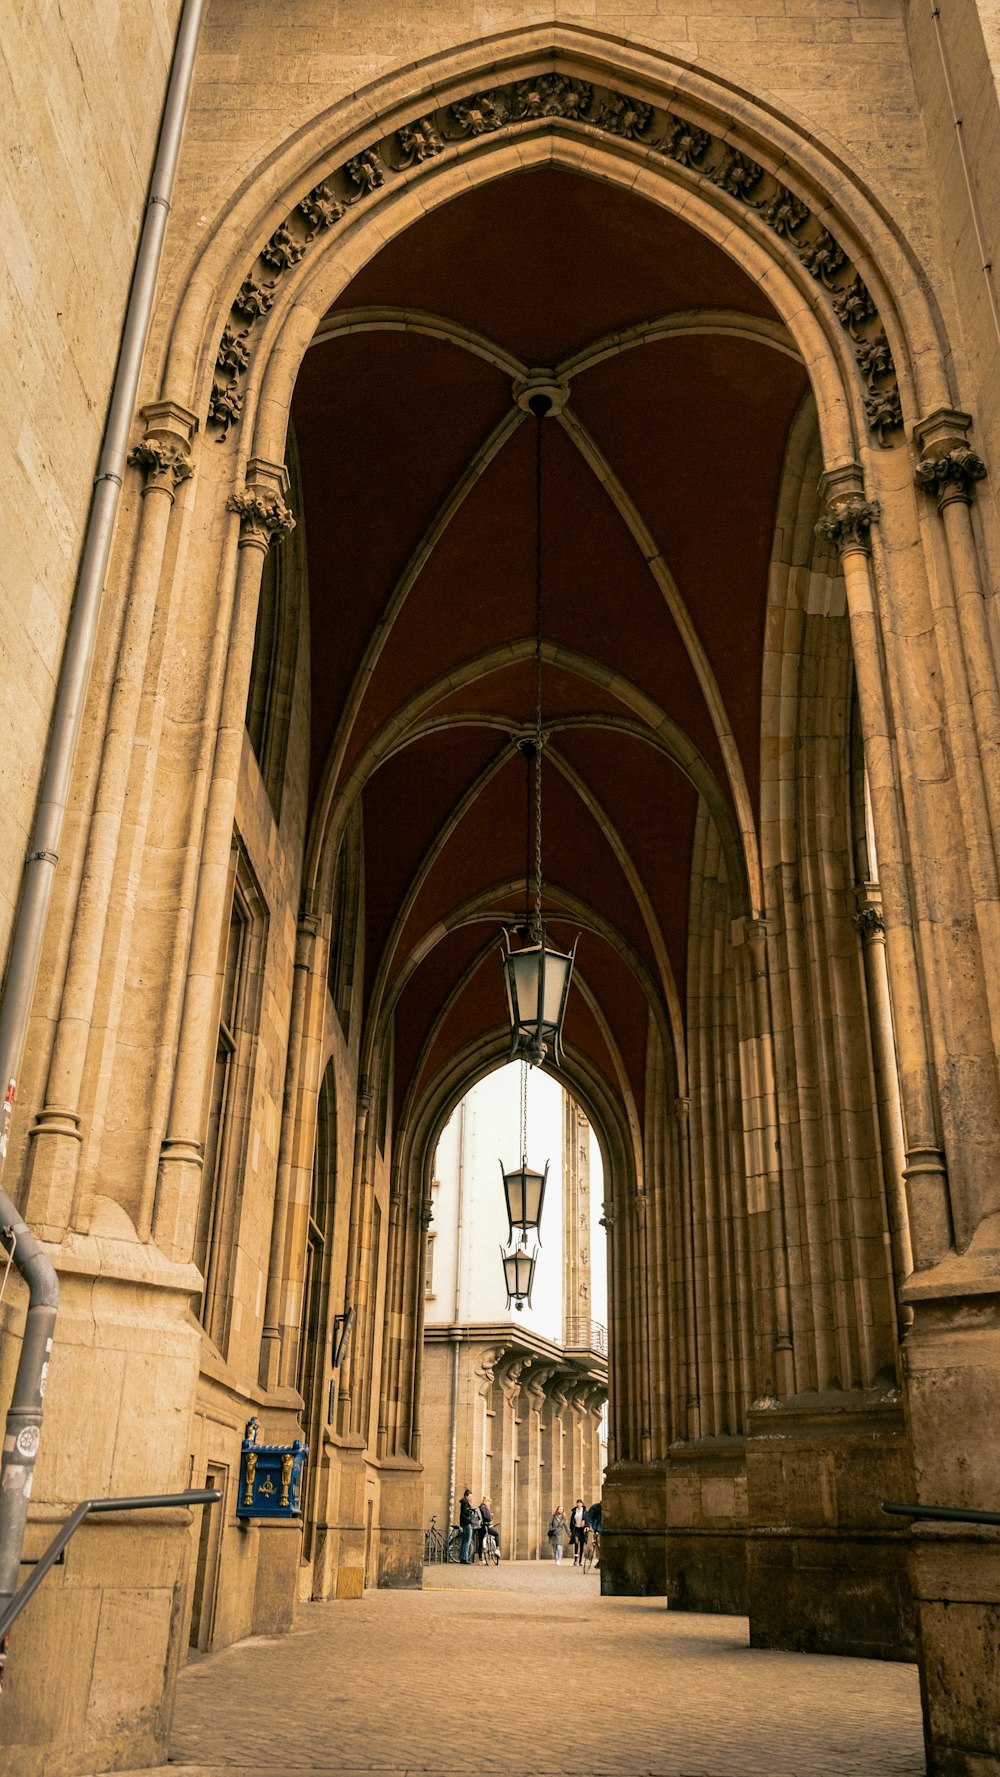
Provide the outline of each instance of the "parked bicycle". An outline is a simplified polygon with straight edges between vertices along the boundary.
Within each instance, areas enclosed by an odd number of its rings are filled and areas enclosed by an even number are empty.
[[[498,1566],[500,1559],[500,1550],[497,1524],[493,1522],[485,1528],[482,1541],[481,1556],[483,1562],[488,1565]]]

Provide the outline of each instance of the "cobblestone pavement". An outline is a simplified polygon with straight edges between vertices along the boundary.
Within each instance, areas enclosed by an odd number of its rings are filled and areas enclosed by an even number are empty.
[[[291,1636],[251,1640],[191,1664],[181,1678],[168,1777],[289,1777],[300,1772],[397,1777],[517,1773],[517,1777],[869,1777],[922,1777],[924,1770],[916,1668],[908,1665],[750,1650],[746,1619],[669,1613],[662,1599],[600,1599],[598,1576],[546,1562],[502,1565],[499,1570],[429,1567],[423,1592],[374,1591],[360,1601],[304,1606]]]

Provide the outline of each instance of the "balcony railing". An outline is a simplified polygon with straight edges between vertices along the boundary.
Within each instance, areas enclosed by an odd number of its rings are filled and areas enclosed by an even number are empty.
[[[575,1350],[585,1350],[606,1358],[608,1353],[607,1330],[603,1324],[581,1317],[570,1317],[565,1322],[563,1343],[565,1348]]]

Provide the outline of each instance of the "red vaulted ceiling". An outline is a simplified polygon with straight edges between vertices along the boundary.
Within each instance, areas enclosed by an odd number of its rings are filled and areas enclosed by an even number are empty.
[[[456,1052],[506,1021],[496,943],[502,916],[523,904],[526,772],[514,739],[534,717],[535,421],[513,405],[511,370],[412,323],[419,313],[476,333],[529,368],[555,367],[603,337],[673,314],[712,309],[777,320],[757,284],[691,227],[645,200],[595,180],[547,169],[507,177],[448,202],[380,252],[346,290],[304,362],[292,408],[302,473],[311,609],[313,794],[349,783],[362,798],[365,853],[365,1018],[394,1006],[396,1106],[421,1090]],[[691,856],[700,793],[653,732],[660,711],[694,749],[721,805],[734,806],[716,726],[695,666],[646,556],[658,553],[685,606],[738,748],[752,808],[758,799],[761,656],[775,506],[788,427],[808,388],[802,365],[748,330],[661,336],[574,371],[565,413],[542,422],[546,906],[555,943],[582,932],[565,1041],[641,1109],[650,1011],[666,1029],[672,1005],[684,1014]],[[594,445],[625,494],[618,504],[593,468]],[[498,449],[479,455],[504,419],[516,420]],[[478,466],[462,499],[441,519],[470,465]],[[331,334],[341,309],[366,326]],[[629,502],[643,527],[637,536],[622,511]]]

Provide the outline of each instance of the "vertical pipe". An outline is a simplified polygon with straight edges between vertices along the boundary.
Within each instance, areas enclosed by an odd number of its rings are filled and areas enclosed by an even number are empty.
[[[190,90],[204,0],[184,0],[134,273],[53,713],[48,751],[10,948],[0,1012],[0,1087],[12,1100],[21,1063],[93,657],[128,442],[153,307],[159,265]],[[59,1299],[58,1277],[6,1192],[0,1189],[0,1237],[29,1288],[29,1308],[4,1439],[0,1475],[0,1612],[16,1589],[33,1474],[39,1444],[45,1382]],[[6,1127],[0,1141],[0,1169],[6,1156]]]

